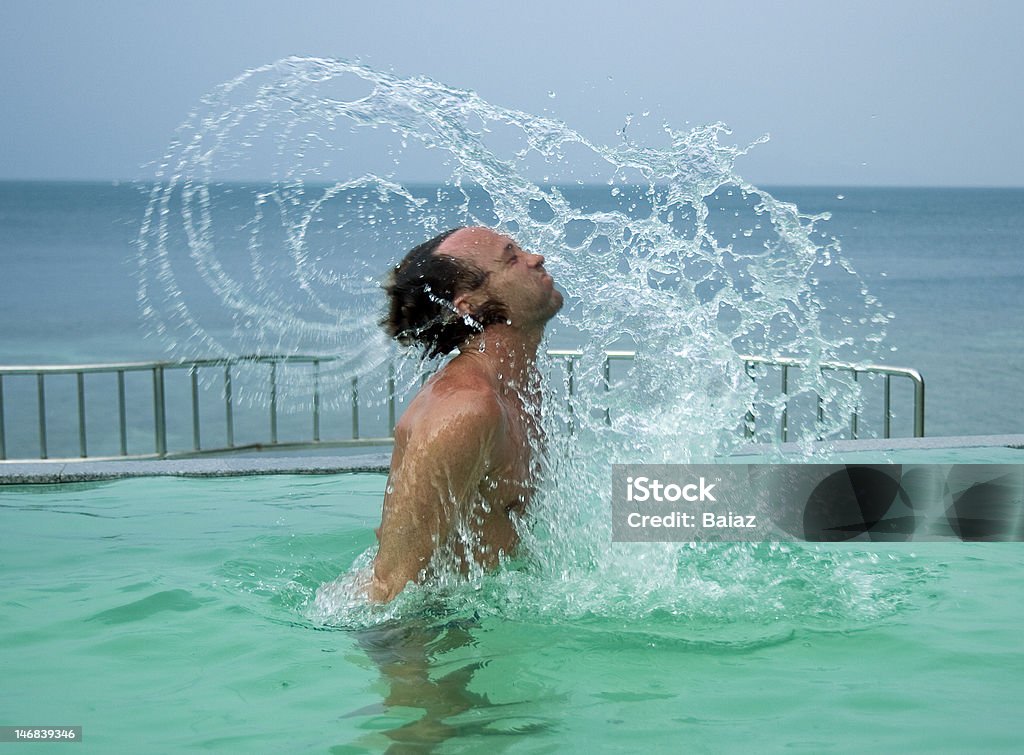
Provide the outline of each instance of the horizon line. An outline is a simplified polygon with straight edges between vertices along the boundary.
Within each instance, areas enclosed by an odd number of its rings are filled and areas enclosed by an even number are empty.
[[[876,184],[860,183],[825,183],[769,182],[759,183],[747,181],[756,188],[805,188],[828,189],[954,189],[1003,190],[1024,189],[1024,184],[946,184],[880,183]],[[123,184],[132,185],[149,185],[160,183],[159,179],[78,178],[14,177],[0,177],[0,184],[30,183],[35,184],[51,183],[56,184],[86,184],[116,186]],[[263,178],[236,179],[216,180],[208,183],[223,185],[265,185],[274,183],[273,179]],[[422,180],[410,180],[386,179],[410,187],[434,187],[444,185],[445,182]],[[608,185],[602,182],[578,184],[538,183],[537,186],[552,186],[560,188],[600,188]],[[303,182],[310,186],[329,185],[333,183],[331,180]],[[730,186],[739,184],[721,184]]]

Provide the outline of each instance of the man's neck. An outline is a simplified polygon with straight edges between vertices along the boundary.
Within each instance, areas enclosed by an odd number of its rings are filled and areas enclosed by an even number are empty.
[[[538,389],[536,370],[536,359],[543,331],[523,331],[500,323],[486,327],[484,331],[466,342],[460,349],[460,357],[484,365],[494,377],[500,389],[513,392],[524,399],[532,398]]]

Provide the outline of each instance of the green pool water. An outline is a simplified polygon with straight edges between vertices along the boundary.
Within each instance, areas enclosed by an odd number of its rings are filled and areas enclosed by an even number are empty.
[[[314,597],[372,544],[385,477],[366,475],[270,476],[213,479],[147,478],[100,483],[0,487],[2,725],[83,725],[83,741],[75,751],[376,752],[387,750],[457,752],[663,751],[668,752],[920,752],[1019,751],[1024,740],[1020,703],[1024,689],[1024,545],[1017,543],[740,544],[706,549],[617,543],[614,557],[636,568],[616,584],[577,573],[535,574],[527,562],[486,578],[448,602],[421,597],[417,610],[387,621],[326,615]],[[31,752],[64,751],[68,744],[33,744]]]

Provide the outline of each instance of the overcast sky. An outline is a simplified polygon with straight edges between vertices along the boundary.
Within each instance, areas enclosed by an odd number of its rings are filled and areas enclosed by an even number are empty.
[[[746,143],[767,132],[772,140],[739,161],[738,173],[759,184],[1023,186],[1024,83],[1024,2],[1017,0],[963,2],[888,0],[792,2],[678,2],[635,0],[397,2],[159,0],[0,0],[0,178],[143,179],[153,175],[144,165],[159,158],[179,125],[204,93],[249,68],[291,55],[355,58],[402,75],[425,75],[455,87],[474,90],[495,104],[558,117],[594,141],[612,142],[628,113],[651,110],[651,117],[677,127],[720,121],[732,126],[734,143]]]

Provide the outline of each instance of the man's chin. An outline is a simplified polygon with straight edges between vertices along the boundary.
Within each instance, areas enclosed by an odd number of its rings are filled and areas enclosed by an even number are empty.
[[[553,289],[553,293],[551,301],[551,305],[549,311],[549,319],[559,312],[564,305],[564,297],[557,289]]]

